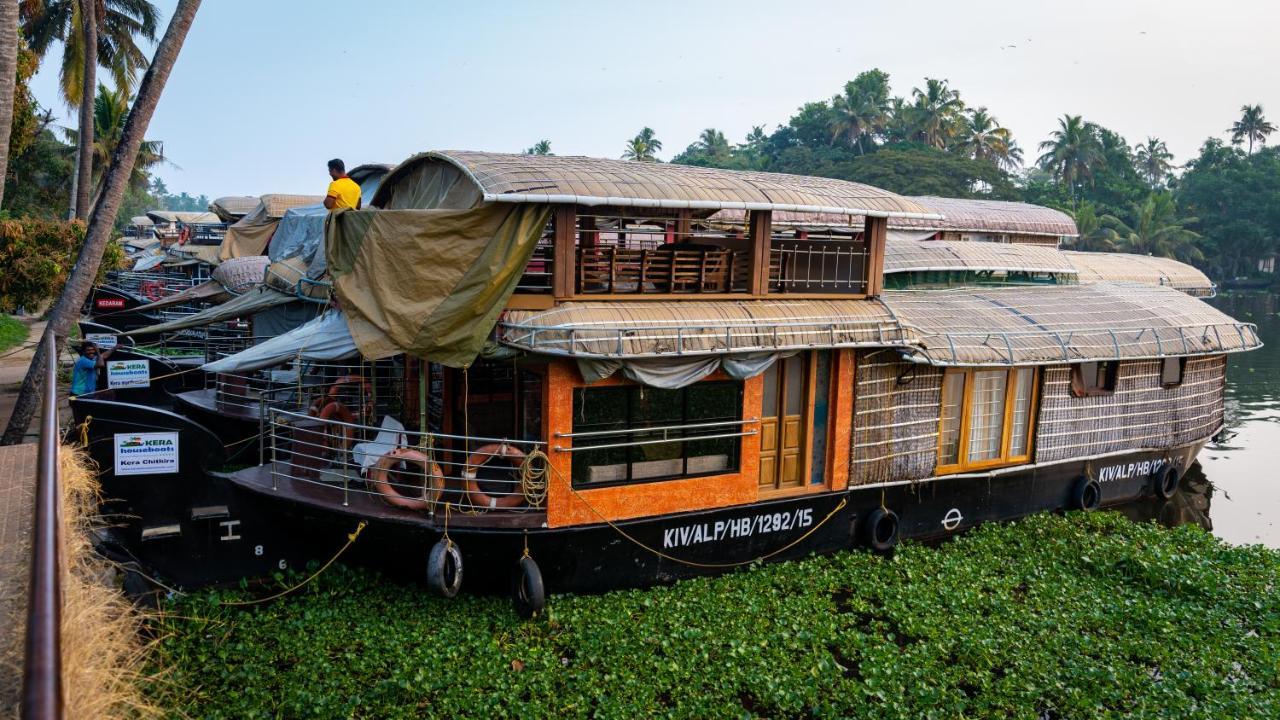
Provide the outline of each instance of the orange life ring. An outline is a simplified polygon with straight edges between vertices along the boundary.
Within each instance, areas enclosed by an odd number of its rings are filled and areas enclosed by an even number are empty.
[[[480,490],[476,477],[478,469],[495,457],[502,457],[523,461],[526,456],[522,451],[504,442],[482,446],[468,456],[464,470],[465,489],[469,502],[476,507],[492,509],[516,507],[524,503],[523,493],[492,497]]]
[[[178,245],[185,245],[190,239],[191,231],[190,226],[184,224],[179,232],[178,241]]]
[[[347,424],[337,426],[340,432],[336,433],[326,431],[326,444],[336,439],[336,444],[330,447],[343,450],[349,449],[354,441],[355,430],[352,426],[355,422],[355,417],[344,403],[334,400],[325,405],[318,415],[319,420],[328,422],[333,421]]]
[[[360,396],[364,401],[363,408],[366,422],[372,424],[374,419],[374,401],[370,385],[366,379],[359,375],[346,375],[340,377],[330,386],[327,394],[330,401],[341,402],[341,387],[345,385],[358,384]]]
[[[412,510],[429,510],[439,498],[443,485],[443,475],[438,465],[421,452],[406,448],[397,448],[383,455],[368,472],[368,484],[381,495],[383,500],[392,505]],[[400,494],[389,481],[390,470],[401,461],[417,463],[424,469],[424,498],[416,498]]]

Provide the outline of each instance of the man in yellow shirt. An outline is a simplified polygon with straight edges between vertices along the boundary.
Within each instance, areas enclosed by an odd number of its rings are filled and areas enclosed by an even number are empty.
[[[340,159],[333,159],[328,162],[328,169],[332,181],[329,185],[323,203],[330,212],[341,209],[360,209],[362,201],[360,186],[346,175],[344,162]]]

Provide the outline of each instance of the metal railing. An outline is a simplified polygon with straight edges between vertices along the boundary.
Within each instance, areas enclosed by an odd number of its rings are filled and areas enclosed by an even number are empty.
[[[868,251],[864,242],[775,241],[770,251],[770,268],[769,291],[773,293],[828,293],[837,294],[864,293],[867,288]]]
[[[445,504],[466,512],[526,512],[542,509],[545,495],[545,442],[437,433],[427,434],[335,419],[342,414],[325,417],[310,413],[263,406],[266,442],[263,446],[263,464],[270,468],[273,491],[284,481],[305,483],[330,489],[345,507],[357,496],[369,496],[431,515],[442,512]]]
[[[556,438],[567,438],[590,439],[587,444],[571,446],[554,446],[556,452],[576,452],[656,445],[666,445],[709,440],[738,438],[756,435],[760,431],[753,429],[734,432],[696,432],[688,435],[689,430],[704,431],[710,429],[715,430],[723,428],[739,428],[746,425],[758,425],[760,421],[757,417],[748,419],[690,423],[679,425],[623,428],[606,430],[569,433],[555,433]],[[662,434],[660,438],[607,443],[597,443],[601,439],[633,435]]]
[[[46,363],[33,523],[31,538],[31,566],[23,676],[22,719],[63,718],[61,624],[63,605],[63,563],[61,539],[61,482],[58,456],[59,438],[56,365],[57,361],[56,342],[51,329],[44,337]]]

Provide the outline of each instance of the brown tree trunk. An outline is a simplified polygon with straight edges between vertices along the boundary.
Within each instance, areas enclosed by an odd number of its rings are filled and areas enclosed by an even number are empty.
[[[79,132],[77,156],[78,166],[74,185],[75,189],[72,204],[75,219],[85,220],[89,217],[92,186],[94,131],[94,101],[96,94],[97,34],[96,0],[80,0],[80,13],[84,50],[84,62],[82,72],[82,94],[79,111]]]
[[[96,276],[147,127],[199,6],[201,0],[180,0],[142,82],[103,182],[100,199],[90,216],[87,235],[69,279],[51,313],[48,327],[55,333],[59,350],[63,347],[69,330],[77,318]],[[21,442],[33,416],[43,387],[43,367],[46,351],[42,343],[31,361],[12,414],[0,444],[9,445]]]
[[[16,83],[18,39],[18,23],[19,15],[18,0],[0,0],[0,207],[3,206],[5,179],[7,175],[9,156],[9,150]]]

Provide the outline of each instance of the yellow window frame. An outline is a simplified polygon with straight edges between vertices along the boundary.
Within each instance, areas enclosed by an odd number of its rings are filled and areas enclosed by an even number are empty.
[[[963,389],[956,463],[942,464],[943,420],[940,413],[938,429],[936,474],[940,475],[982,470],[1027,463],[1032,456],[1040,380],[1039,368],[1031,369],[1031,384],[1024,454],[1015,456],[1010,454],[1012,445],[1013,417],[1016,396],[1013,391],[1013,382],[1016,372],[1027,368],[1013,368],[1005,371],[1005,392],[1000,457],[974,462],[967,461],[974,378],[976,372],[989,372],[994,368],[948,368],[945,376],[963,376]]]

